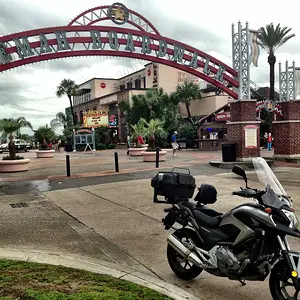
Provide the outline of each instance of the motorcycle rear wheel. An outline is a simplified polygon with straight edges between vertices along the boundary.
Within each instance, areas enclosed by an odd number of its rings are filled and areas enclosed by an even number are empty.
[[[292,281],[289,269],[287,264],[284,260],[280,260],[274,267],[271,272],[269,283],[270,290],[273,300],[295,300],[300,299],[300,289],[295,288],[295,287]]]
[[[167,247],[167,256],[170,267],[175,274],[180,278],[184,280],[190,280],[195,278],[204,270],[199,267],[187,261],[169,245]],[[182,230],[178,230],[174,232],[174,234],[181,242],[183,239],[187,239],[191,238],[194,242],[197,238],[195,232],[191,230],[185,229],[188,233],[188,236],[186,232]]]

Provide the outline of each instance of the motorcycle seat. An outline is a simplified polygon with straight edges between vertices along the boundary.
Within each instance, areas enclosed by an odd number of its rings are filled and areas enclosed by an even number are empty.
[[[190,209],[194,216],[196,220],[200,225],[207,226],[210,228],[217,228],[221,222],[221,218],[222,214],[212,209],[210,209],[203,205],[198,207],[196,203],[188,202],[187,202],[183,204]]]

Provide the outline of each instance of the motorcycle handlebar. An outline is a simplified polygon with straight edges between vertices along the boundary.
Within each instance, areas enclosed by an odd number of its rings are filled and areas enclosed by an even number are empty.
[[[235,191],[231,194],[247,198],[256,198],[258,193],[257,192],[256,190],[248,188],[241,188],[241,190],[239,191]]]

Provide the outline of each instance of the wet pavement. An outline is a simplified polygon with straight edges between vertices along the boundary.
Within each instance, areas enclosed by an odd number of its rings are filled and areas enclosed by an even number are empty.
[[[245,288],[236,282],[223,278],[214,277],[204,272],[194,280],[185,282],[175,277],[168,265],[166,257],[166,238],[171,232],[165,231],[161,223],[164,205],[153,204],[152,200],[153,190],[150,185],[150,179],[160,170],[171,170],[170,166],[166,168],[157,169],[82,178],[74,178],[66,179],[4,182],[0,182],[0,235],[2,248],[31,249],[50,251],[56,253],[76,254],[126,265],[145,273],[151,272],[160,278],[177,285],[198,296],[203,299],[220,300],[243,299],[247,300],[262,299],[271,299],[267,282],[248,282]],[[246,201],[238,197],[232,197],[231,192],[244,185],[242,180],[227,170],[212,167],[206,162],[202,161],[187,167],[195,177],[198,186],[203,183],[207,183],[215,185],[218,191],[218,202],[210,207],[224,213],[233,207]],[[300,168],[274,167],[274,172],[295,201],[296,211],[300,209],[299,189],[300,183]],[[254,187],[258,184],[257,179],[253,171],[249,171],[249,184]],[[294,250],[300,250],[300,243],[293,239],[291,243]],[[10,204],[26,203],[13,208]]]

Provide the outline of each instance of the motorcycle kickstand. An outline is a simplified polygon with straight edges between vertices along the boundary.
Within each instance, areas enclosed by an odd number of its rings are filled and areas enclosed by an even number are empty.
[[[243,286],[247,285],[246,284],[245,280],[239,280],[239,281],[242,285]]]

